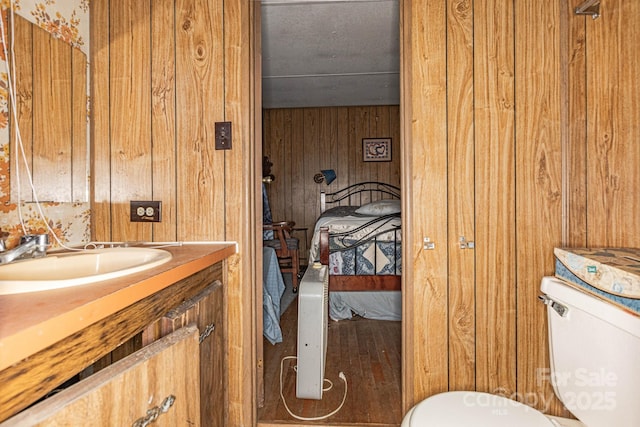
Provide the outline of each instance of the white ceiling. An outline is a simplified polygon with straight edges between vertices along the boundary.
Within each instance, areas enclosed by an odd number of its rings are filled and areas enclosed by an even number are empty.
[[[292,108],[322,106],[384,105],[399,105],[399,13],[398,0],[262,0],[262,40],[263,108]]]

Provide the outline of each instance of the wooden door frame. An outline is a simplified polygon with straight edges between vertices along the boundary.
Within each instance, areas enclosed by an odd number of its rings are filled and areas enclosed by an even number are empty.
[[[253,113],[254,138],[255,146],[253,151],[255,155],[253,162],[257,177],[262,178],[262,96],[262,70],[261,63],[262,53],[261,30],[261,0],[255,0],[253,18],[250,24],[251,32],[251,38],[254,42],[254,97],[255,103]],[[257,408],[264,404],[264,374],[263,315],[263,308],[262,304],[263,298],[263,259],[261,239],[259,238],[255,248],[255,268],[254,277],[256,277],[255,296],[255,342],[254,347],[256,353],[253,358],[255,362],[255,389],[253,395],[257,425]],[[256,204],[255,210],[257,217],[254,222],[256,235],[261,237],[263,220],[262,211],[262,182],[252,186],[257,193],[252,197]]]
[[[400,166],[401,188],[401,215],[403,240],[402,249],[402,256],[404,260],[413,259],[414,254],[409,254],[410,246],[406,243],[412,241],[411,221],[412,198],[404,196],[411,193],[412,181],[410,141],[411,137],[411,88],[408,70],[410,70],[411,62],[411,27],[410,22],[412,0],[399,0],[400,50],[400,110],[399,114],[400,128],[400,151],[401,161]],[[402,299],[401,356],[401,379],[402,413],[406,413],[412,405],[414,399],[413,392],[413,370],[412,357],[414,350],[413,341],[406,338],[413,336],[413,313],[411,300],[408,296],[412,294],[412,280],[406,280],[413,272],[412,264],[408,262],[403,262],[401,279]]]
[[[402,194],[409,194],[412,183],[410,167],[411,151],[411,89],[410,75],[411,57],[411,28],[410,24],[412,0],[399,0],[400,50],[400,123],[401,145],[400,149],[401,161],[400,167]],[[412,356],[414,349],[413,341],[406,339],[411,336],[413,329],[413,312],[411,306],[412,280],[406,280],[414,271],[409,263],[404,263],[402,278],[402,318],[401,373],[402,413],[406,412],[413,405],[414,397]],[[255,323],[254,345],[252,347],[255,351],[253,373],[255,390],[252,391],[252,404],[254,417],[258,426],[257,410],[260,399],[264,399],[263,365],[262,326],[261,316],[262,308],[262,246],[258,244],[255,248],[254,256],[257,261],[254,265],[255,269],[256,287],[254,303]],[[250,40],[254,40],[256,48],[254,74],[254,98],[256,102],[252,124],[254,128],[255,141],[253,165],[257,168],[262,165],[262,94],[261,75],[260,0],[255,0],[256,11],[250,24]],[[402,197],[403,241],[408,242],[412,241],[410,223],[412,204],[411,197]],[[258,216],[263,211],[258,201],[254,229],[261,231],[262,218]],[[403,243],[403,259],[412,259],[415,253],[410,252],[411,246]],[[261,200],[260,187],[259,183],[250,188],[257,193],[250,196],[254,200]]]

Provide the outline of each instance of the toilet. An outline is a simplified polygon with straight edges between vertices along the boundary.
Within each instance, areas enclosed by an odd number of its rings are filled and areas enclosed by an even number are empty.
[[[581,290],[555,277],[544,277],[541,284],[542,295],[540,299],[547,305],[547,309],[551,370],[545,378],[551,381],[555,394],[580,422],[550,417],[535,409],[511,399],[493,394],[470,391],[445,392],[430,397],[417,404],[404,417],[402,427],[436,426],[441,427],[512,427],[559,427],[581,425],[592,427],[640,427],[640,405],[637,397],[640,392],[640,317],[612,303]]]

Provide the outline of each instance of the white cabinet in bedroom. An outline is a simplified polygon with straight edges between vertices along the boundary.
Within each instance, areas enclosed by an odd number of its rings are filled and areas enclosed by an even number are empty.
[[[198,329],[193,325],[181,329],[145,347],[84,380],[39,403],[2,423],[1,427],[32,426],[66,426],[83,425],[106,426],[144,426],[154,420],[157,426],[200,426],[199,395],[196,391],[199,386],[199,375],[196,361],[198,357]]]

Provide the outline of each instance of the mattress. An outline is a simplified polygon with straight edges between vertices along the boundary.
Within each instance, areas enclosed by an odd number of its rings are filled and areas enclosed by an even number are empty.
[[[629,309],[636,314],[640,314],[640,249],[628,248],[555,248],[556,266],[555,276],[624,308]]]
[[[361,226],[381,217],[362,215],[353,212],[358,207],[343,206],[326,211],[316,222],[310,248],[309,260],[319,261],[319,231],[321,227],[328,227],[331,233],[337,233],[358,230],[343,239],[332,238],[330,244],[331,253],[329,264],[331,274],[348,275],[401,274],[401,232],[398,228],[401,223],[400,217],[382,218],[380,222],[366,227]],[[346,246],[355,245],[362,239],[377,233],[376,244],[366,243],[353,250],[339,251]]]
[[[368,292],[331,292],[329,295],[329,315],[332,320],[336,321],[350,319],[355,315],[374,320],[401,321],[402,315],[402,296],[400,291],[382,291]]]

